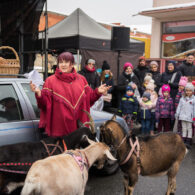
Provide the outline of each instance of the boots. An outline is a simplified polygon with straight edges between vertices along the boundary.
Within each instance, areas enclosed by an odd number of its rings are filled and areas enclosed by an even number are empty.
[[[186,143],[186,139],[188,139],[186,137],[182,137],[183,142]]]
[[[190,149],[191,149],[192,142],[192,138],[186,138],[186,142],[184,142],[187,148]]]
[[[191,146],[192,144],[192,138],[186,138],[186,144],[187,144]]]

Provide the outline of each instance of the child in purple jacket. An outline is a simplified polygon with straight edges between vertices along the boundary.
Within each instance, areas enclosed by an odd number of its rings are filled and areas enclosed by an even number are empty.
[[[164,132],[172,130],[171,129],[171,124],[174,120],[174,107],[173,100],[170,96],[170,86],[165,84],[162,87],[162,95],[158,98],[156,108],[155,115],[157,123],[158,129],[159,133],[160,132],[164,129]]]

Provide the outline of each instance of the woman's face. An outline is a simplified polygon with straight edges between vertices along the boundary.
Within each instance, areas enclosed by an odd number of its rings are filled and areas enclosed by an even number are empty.
[[[110,72],[109,68],[108,70],[104,70],[105,74],[109,74]]]
[[[90,70],[92,70],[94,68],[95,64],[91,63],[88,63],[87,65]]]
[[[73,64],[69,61],[64,61],[64,60],[60,62],[59,63],[59,69],[64,73],[71,73],[73,68]]]
[[[171,73],[174,69],[174,65],[171,63],[169,63],[168,65],[168,69]]]
[[[128,66],[125,71],[125,73],[129,75],[130,74],[132,73],[132,70],[130,66]]]
[[[156,64],[152,64],[151,66],[151,70],[152,72],[156,72],[158,69],[158,68]]]

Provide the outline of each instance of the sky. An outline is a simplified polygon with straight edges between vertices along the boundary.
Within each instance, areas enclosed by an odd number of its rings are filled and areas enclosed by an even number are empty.
[[[153,0],[68,0],[70,1],[64,0],[48,0],[48,11],[52,11],[66,15],[70,15],[75,9],[80,8],[88,15],[92,18],[98,22],[106,23],[108,24],[112,23],[119,22],[130,27],[136,25],[142,26],[147,25],[151,25],[151,19],[150,17],[140,16],[131,16],[135,14],[144,9],[151,8],[152,8],[152,6]]]

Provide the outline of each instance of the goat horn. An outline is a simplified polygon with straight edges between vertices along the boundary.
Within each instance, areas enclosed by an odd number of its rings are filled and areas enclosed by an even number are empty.
[[[89,113],[89,112],[85,110],[81,110],[86,113],[90,120],[90,122],[83,123],[85,124],[83,125],[87,124],[90,125],[92,133],[95,134],[96,133],[95,128],[95,124],[93,119]]]

